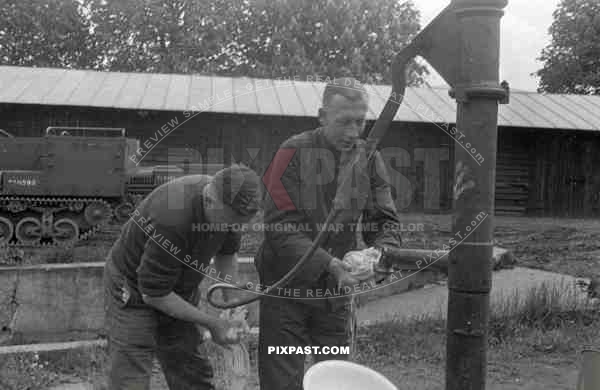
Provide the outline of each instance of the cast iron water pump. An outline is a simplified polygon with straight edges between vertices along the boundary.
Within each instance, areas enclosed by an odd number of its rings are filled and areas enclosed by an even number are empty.
[[[487,325],[489,317],[489,297],[492,277],[494,195],[497,137],[498,104],[508,104],[508,88],[506,84],[499,85],[500,21],[508,0],[454,0],[431,23],[422,30],[408,46],[399,53],[393,64],[393,86],[391,95],[377,121],[366,138],[370,157],[391,123],[401,103],[405,88],[404,81],[405,64],[418,55],[426,59],[452,88],[450,94],[457,102],[457,128],[463,136],[484,158],[483,162],[474,158],[472,152],[457,140],[455,151],[454,210],[453,237],[460,237],[459,244],[449,251],[448,281],[446,390],[484,390],[487,364]],[[208,296],[209,302],[218,308],[228,308],[247,304],[285,285],[318,248],[328,229],[320,230],[310,249],[288,273],[268,290],[263,291],[252,298],[238,301],[228,305],[212,302],[212,293],[221,288],[246,290],[245,286],[234,286],[226,284],[216,284],[209,289]],[[401,264],[407,262],[400,251],[384,256],[387,268],[391,263]],[[339,210],[335,205],[326,219],[325,226],[333,222]]]

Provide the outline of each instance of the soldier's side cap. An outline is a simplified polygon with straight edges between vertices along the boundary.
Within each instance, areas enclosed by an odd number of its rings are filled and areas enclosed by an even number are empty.
[[[239,214],[244,216],[253,214],[260,210],[262,197],[261,190],[262,182],[254,170],[243,164],[234,164],[217,172],[214,177],[217,191],[223,203],[230,206]]]

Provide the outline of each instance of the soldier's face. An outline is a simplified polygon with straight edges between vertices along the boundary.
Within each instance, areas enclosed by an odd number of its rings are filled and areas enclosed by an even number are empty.
[[[341,151],[351,149],[361,135],[364,128],[367,109],[367,104],[363,101],[352,101],[340,95],[335,95],[330,101],[329,105],[321,109],[320,114],[321,123],[324,129],[325,136],[328,140],[336,149]]]

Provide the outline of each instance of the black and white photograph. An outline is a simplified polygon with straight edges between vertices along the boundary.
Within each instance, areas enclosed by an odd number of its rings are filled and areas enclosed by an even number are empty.
[[[600,390],[600,0],[0,0],[0,390]]]

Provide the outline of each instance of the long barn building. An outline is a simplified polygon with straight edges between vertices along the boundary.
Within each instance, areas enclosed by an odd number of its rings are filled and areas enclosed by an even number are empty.
[[[139,139],[140,148],[129,157],[141,165],[160,165],[177,163],[202,164],[227,164],[235,160],[249,164],[260,174],[264,173],[281,142],[289,136],[318,126],[318,110],[325,84],[323,79],[273,80],[190,75],[107,72],[2,66],[0,70],[0,128],[17,136],[40,137],[49,126],[105,127],[125,128],[128,136]],[[529,92],[511,91],[510,104],[499,105],[495,214],[580,217],[600,216],[600,97],[571,95],[545,95]],[[469,147],[474,159],[481,161],[487,157],[478,153],[476,146],[452,132],[456,119],[456,102],[450,97],[446,88],[408,88],[403,103],[382,143],[382,151],[391,174],[393,191],[398,208],[404,212],[444,213],[450,211],[454,155],[458,147]],[[366,85],[369,96],[368,127],[373,125],[391,91],[391,86]]]

